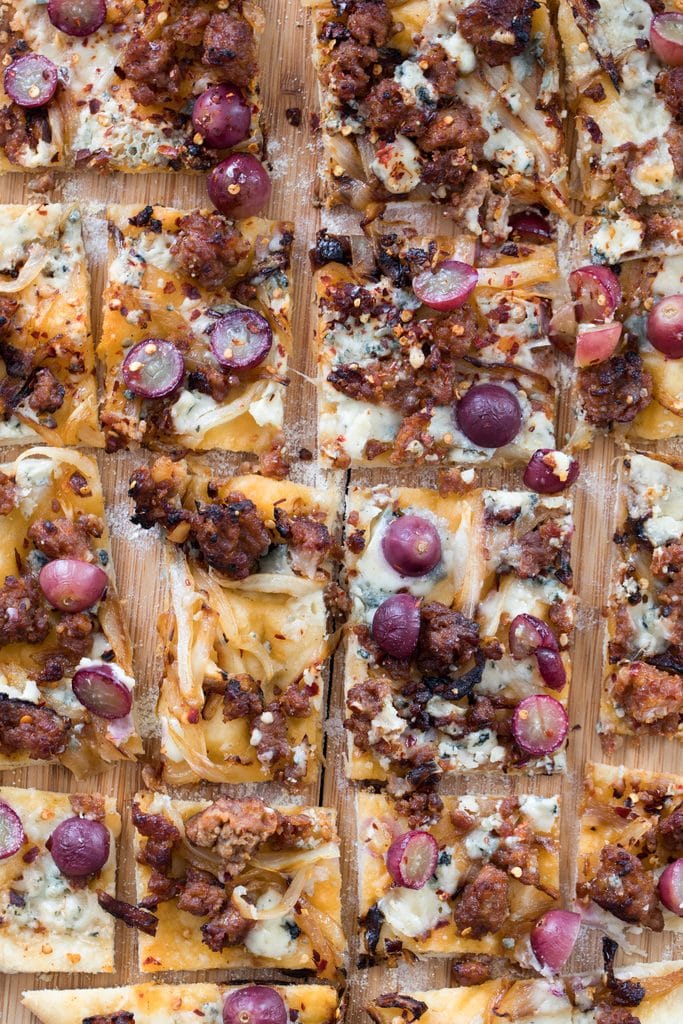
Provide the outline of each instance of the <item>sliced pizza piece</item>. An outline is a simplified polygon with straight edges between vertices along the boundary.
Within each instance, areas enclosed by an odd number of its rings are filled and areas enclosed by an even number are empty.
[[[143,751],[134,720],[132,650],[118,595],[105,518],[102,490],[96,463],[74,450],[42,447],[24,450],[13,462],[0,465],[0,514],[2,526],[0,557],[0,770],[40,762],[60,762],[80,778],[99,772],[115,761],[134,758]]]
[[[269,967],[317,972],[320,977],[334,978],[341,967],[346,944],[341,926],[339,842],[333,810],[292,805],[274,808],[257,798],[184,801],[144,792],[135,797],[132,816],[136,828],[137,898],[148,918],[139,923],[140,908],[122,904],[113,911],[127,923],[140,928],[138,943],[140,970],[148,972],[234,967]]]
[[[600,728],[603,742],[608,749],[613,748],[615,735],[661,735],[683,739],[683,663],[680,656],[683,639],[683,609],[681,602],[683,559],[683,465],[663,458],[634,453],[623,460],[615,541],[617,545],[612,592],[609,603],[607,665],[601,704]]]
[[[352,608],[347,633],[345,687],[349,777],[382,780],[399,776],[423,782],[425,772],[516,770],[547,772],[561,771],[565,764],[564,746],[568,729],[566,709],[570,671],[567,649],[573,626],[574,601],[569,555],[572,532],[571,502],[563,496],[541,496],[529,492],[473,491],[466,495],[441,497],[436,491],[382,486],[349,489],[346,537],[346,572]]]
[[[161,749],[164,781],[175,785],[203,780],[215,783],[276,780],[294,788],[314,780],[321,757],[321,725],[325,662],[333,647],[326,602],[333,575],[332,557],[341,495],[335,482],[325,491],[254,475],[221,479],[213,478],[207,469],[160,457],[149,470],[143,466],[132,475],[130,491],[137,508],[132,520],[147,528],[161,523],[168,541],[169,608],[159,622],[164,651],[164,672],[157,711],[161,726]]]
[[[559,801],[557,797],[448,796],[427,802],[422,794],[397,799],[362,791],[357,797],[359,860],[359,907],[364,949],[369,959],[395,957],[402,952],[434,956],[468,957],[478,954],[508,958],[526,964],[531,958],[529,936],[538,918],[557,903],[559,880]]]
[[[116,843],[122,826],[113,798],[92,794],[64,794],[0,786],[0,971],[8,973],[25,972],[114,972],[114,921],[100,906],[100,899],[114,897],[116,871]]]
[[[22,1004],[45,1024],[83,1024],[86,1020],[98,1024],[196,1024],[197,1020],[205,1024],[223,1024],[225,1019],[231,1024],[259,1018],[251,1016],[260,1010],[264,1020],[290,1022],[294,1024],[334,1024],[338,1019],[338,997],[334,988],[324,985],[263,985],[233,986],[208,983],[166,984],[147,983],[107,989],[55,990],[28,991],[23,993]]]
[[[80,212],[74,204],[49,204],[40,206],[0,205],[0,436],[0,445],[42,441],[46,444],[103,446],[98,425],[93,343],[90,332],[89,279],[83,245]]]
[[[548,335],[553,296],[560,287],[555,245],[516,245],[488,255],[477,272],[471,240],[413,239],[387,235],[370,244],[322,232],[312,253],[316,274],[320,446],[324,457],[338,466],[526,461],[538,447],[554,448],[555,380],[556,360]]]
[[[90,7],[91,22],[63,8],[52,9],[33,0],[18,0],[2,7],[0,45],[4,73],[0,89],[0,170],[15,170],[63,165],[125,171],[176,170],[205,171],[235,150],[252,160],[263,155],[263,140],[261,131],[256,40],[265,22],[260,8],[246,0],[206,0],[189,6],[180,0],[165,0],[161,7],[138,0]]]
[[[342,7],[319,0],[309,0],[314,9],[315,57],[322,107],[321,129],[324,152],[323,191],[329,206],[348,201],[357,209],[376,208],[392,200],[431,201],[448,204],[448,215],[477,235],[485,231],[504,238],[510,201],[540,202],[553,211],[567,213],[567,182],[559,92],[558,47],[546,2],[533,5],[527,0],[461,0],[446,2],[360,0]]]
[[[666,774],[589,763],[586,768],[581,808],[577,884],[577,903],[584,913],[584,923],[599,927],[619,941],[630,932],[639,933],[646,929],[657,931],[683,931],[683,919],[680,915],[680,893],[675,902],[671,895],[679,893],[683,851],[683,777]]]
[[[217,214],[196,210],[186,214],[166,207],[123,207],[109,208],[109,273],[104,298],[104,318],[98,355],[105,367],[105,397],[100,416],[109,452],[138,443],[153,445],[163,443],[190,449],[262,452],[272,447],[282,430],[287,361],[291,348],[289,274],[292,225],[253,218],[235,223]]]

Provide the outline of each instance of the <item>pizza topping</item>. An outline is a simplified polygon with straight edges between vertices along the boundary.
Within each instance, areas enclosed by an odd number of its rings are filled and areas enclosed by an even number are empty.
[[[257,571],[260,558],[269,550],[271,538],[255,505],[238,492],[228,494],[225,502],[198,506],[196,514],[192,521],[192,535],[208,564],[234,579],[243,579]]]
[[[47,13],[52,24],[61,31],[73,37],[85,37],[96,31],[105,22],[107,13],[106,0],[48,0]]]
[[[26,840],[24,829],[20,819],[16,812],[4,801],[0,801],[0,861],[13,856],[22,847]]]
[[[676,12],[657,13],[650,24],[650,43],[655,54],[663,63],[674,66],[683,66],[683,14]]]
[[[31,391],[28,402],[29,406],[36,412],[54,413],[60,409],[63,403],[65,395],[65,389],[49,368],[39,368],[30,381]]]
[[[576,367],[587,367],[604,362],[613,354],[621,336],[622,330],[621,323],[616,322],[604,325],[580,324],[577,333],[574,361]]]
[[[243,944],[247,936],[254,926],[254,922],[245,920],[233,904],[228,904],[217,916],[204,923],[201,928],[203,942],[211,949],[216,952],[220,952],[227,946],[233,946]]]
[[[656,892],[656,883],[652,875],[644,869],[639,859],[621,847],[614,844],[609,844],[601,850],[599,867],[595,876],[590,882],[580,884],[577,890],[580,896],[587,896],[603,909],[611,913],[622,921],[647,927],[655,931],[662,931],[664,923]]]
[[[553,239],[553,230],[547,218],[537,210],[530,209],[517,212],[511,215],[508,220],[511,236],[515,241],[533,244],[548,242]]]
[[[97,890],[98,902],[101,908],[114,917],[122,921],[129,927],[138,929],[146,934],[154,936],[158,927],[158,918],[146,909],[136,906],[115,898],[103,890]]]
[[[547,967],[554,973],[561,971],[570,957],[579,934],[581,923],[581,914],[558,909],[546,912],[536,923],[530,937],[531,947],[541,967]]]
[[[670,295],[656,303],[649,315],[647,321],[647,337],[653,347],[664,354],[667,358],[676,359],[683,357],[683,295]]]
[[[511,443],[519,433],[522,423],[522,411],[518,400],[512,392],[500,384],[486,383],[470,387],[455,406],[455,418],[458,426],[468,439],[480,448],[499,448]]]
[[[231,223],[217,214],[204,214],[197,210],[178,220],[178,231],[171,249],[172,254],[180,271],[205,288],[216,289],[222,288],[229,282],[231,269],[247,257],[249,250],[249,243]]]
[[[182,70],[176,60],[174,42],[164,37],[148,40],[141,31],[135,31],[131,37],[121,55],[119,66],[123,76],[136,83],[130,92],[135,102],[145,105],[171,100],[178,95],[180,83],[182,79]]]
[[[211,16],[204,32],[202,61],[205,65],[222,67],[222,74],[231,84],[240,88],[248,88],[257,71],[256,50],[253,30],[246,20],[226,12],[219,12]]]
[[[392,520],[383,536],[381,546],[383,554],[390,566],[399,574],[410,577],[418,577],[427,575],[437,566],[442,556],[442,548],[440,536],[435,526],[423,516],[415,514],[407,514]]]
[[[132,806],[132,821],[137,831],[148,840],[139,856],[140,862],[146,864],[162,872],[170,871],[173,851],[181,842],[181,834],[177,827],[163,814],[147,814],[142,811],[138,803],[134,802]]]
[[[610,319],[621,302],[622,292],[618,277],[610,268],[600,265],[587,265],[573,271],[569,277],[569,284],[575,304],[576,317],[580,322],[601,323]]]
[[[110,852],[110,832],[102,822],[88,818],[72,817],[60,822],[47,840],[46,845],[54,861],[61,873],[70,878],[80,879],[97,874],[108,861]]]
[[[515,659],[521,659],[537,653],[539,649],[544,648],[554,652],[559,650],[557,639],[552,631],[546,623],[532,615],[522,613],[514,618],[510,624],[509,631],[509,646],[510,652]]]
[[[171,342],[158,338],[147,338],[129,349],[122,363],[121,371],[126,387],[135,395],[148,399],[156,399],[164,397],[175,391],[181,385],[185,372],[184,358],[178,348]]]
[[[80,612],[92,607],[101,599],[109,583],[108,575],[98,566],[78,559],[66,558],[53,560],[45,564],[41,570],[38,577],[40,588],[51,606],[62,611],[73,612]]]
[[[75,520],[64,517],[51,520],[43,519],[35,521],[28,529],[27,535],[39,550],[50,559],[73,558],[91,561],[93,557],[89,538],[98,538],[102,536],[104,526],[100,518],[91,514],[77,514]]]
[[[422,605],[420,612],[420,629],[416,655],[417,666],[424,675],[439,677],[448,676],[453,668],[469,660],[477,651],[479,644],[479,628],[476,622],[439,602],[428,602]]]
[[[282,506],[274,505],[274,521],[278,533],[288,544],[293,570],[310,578],[314,578],[320,566],[330,554],[335,545],[327,527],[322,520],[322,516],[288,514]]]
[[[267,320],[262,314],[250,309],[233,309],[216,321],[211,333],[211,349],[216,359],[222,366],[237,372],[253,368],[263,362],[269,354],[273,341],[273,333]]]
[[[28,755],[32,760],[46,760],[63,753],[66,748],[71,728],[71,722],[51,709],[18,699],[10,698],[0,692],[0,753],[9,756],[16,754]]]
[[[434,269],[424,270],[414,278],[412,285],[414,293],[421,302],[431,308],[445,312],[460,308],[472,294],[478,282],[478,275],[476,269],[470,265],[456,260],[441,261]]]
[[[393,841],[387,852],[386,859],[387,870],[397,885],[413,890],[422,889],[435,872],[439,854],[438,844],[429,832],[416,830],[405,833]]]
[[[523,579],[532,579],[542,574],[553,572],[560,581],[568,585],[571,583],[570,552],[572,532],[560,520],[549,518],[525,533],[509,546],[503,553],[501,563],[512,569]]]
[[[47,58],[37,53],[28,53],[17,58],[4,70],[4,87],[8,96],[21,107],[30,109],[46,105],[54,97],[59,81],[59,72],[55,64]]]
[[[251,107],[246,102],[241,92],[235,86],[224,84],[210,86],[195,100],[192,115],[192,123],[195,131],[199,133],[207,145],[219,149],[230,148],[247,138],[250,133],[252,114]]]
[[[458,26],[462,35],[474,48],[478,56],[492,66],[496,66],[506,63],[523,52],[531,37],[531,18],[536,5],[533,0],[475,0],[458,14]]]
[[[641,358],[637,352],[629,350],[622,355],[615,356],[594,366],[581,369],[578,376],[578,387],[587,421],[597,426],[608,427],[613,423],[629,423],[648,405],[652,394],[652,378],[644,369]]]
[[[578,461],[562,452],[551,449],[538,449],[532,456],[524,472],[523,482],[526,487],[540,494],[553,495],[560,493],[573,484],[578,477],[580,468]]]
[[[658,881],[658,894],[661,901],[667,909],[679,917],[683,917],[683,859],[678,859],[672,863],[666,866]]]
[[[382,650],[394,658],[401,659],[409,658],[414,652],[417,646],[420,629],[420,615],[419,602],[411,594],[399,593],[388,597],[377,609],[373,617],[371,629],[373,638]]]
[[[565,667],[560,654],[556,651],[541,648],[536,653],[537,667],[546,687],[558,691],[562,690],[566,684],[567,680]]]
[[[223,1006],[223,1024],[286,1024],[290,1020],[284,1001],[277,991],[272,988],[261,985],[249,985],[228,994]]]
[[[633,1015],[628,1008],[620,1006],[602,1006],[597,1009],[596,1024],[641,1024],[640,1018]]]
[[[121,1011],[110,1015],[100,1015],[84,1018],[81,1024],[136,1024],[134,1014],[126,1011]]]
[[[664,735],[675,733],[679,726],[680,715],[683,710],[683,678],[679,675],[669,673],[642,661],[635,661],[619,667],[612,688],[612,697],[634,726],[643,730]]]
[[[47,613],[42,605],[40,589],[35,578],[28,576],[17,577],[8,576],[0,590],[0,647],[20,641],[24,641],[33,644],[41,643],[49,633],[50,625]]]
[[[474,880],[466,885],[455,904],[453,914],[455,923],[461,934],[476,940],[499,931],[510,915],[508,875],[491,864],[485,864]]]
[[[207,188],[209,197],[214,205],[221,213],[234,218],[246,218],[256,215],[269,200],[272,186],[268,173],[258,159],[247,153],[235,153],[228,157],[211,170],[207,179]]]
[[[226,797],[221,797],[209,807],[188,820],[185,827],[186,836],[191,843],[203,848],[211,849],[219,859],[222,871],[226,877],[231,878],[241,873],[257,847],[277,832],[279,821],[278,814],[259,799],[232,800]]]
[[[525,753],[536,757],[553,753],[561,747],[567,737],[569,726],[567,713],[563,705],[556,698],[541,694],[525,697],[514,709],[511,722],[512,733],[519,748]]]
[[[72,681],[72,689],[79,702],[91,712],[101,718],[108,720],[117,720],[125,717],[130,713],[132,706],[132,691],[119,676],[114,667],[105,663],[92,662],[88,667],[79,668],[74,675]]]

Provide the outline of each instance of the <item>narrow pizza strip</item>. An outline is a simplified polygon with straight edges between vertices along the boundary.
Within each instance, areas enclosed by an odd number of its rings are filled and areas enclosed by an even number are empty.
[[[433,201],[448,204],[448,215],[472,232],[504,236],[509,202],[540,202],[553,211],[566,213],[567,185],[559,90],[558,47],[545,1],[533,6],[525,0],[485,0],[426,3],[416,0],[400,3],[365,0],[341,8],[321,0],[310,0],[314,9],[315,55],[322,105],[321,129],[324,150],[323,191],[329,205],[348,202],[358,209],[374,208],[391,200]]]
[[[519,770],[549,773],[564,770],[568,722],[566,710],[570,676],[568,648],[573,627],[574,601],[569,553],[572,534],[571,502],[563,496],[541,496],[529,492],[473,491],[465,495],[441,497],[436,491],[380,486],[349,490],[346,535],[346,570],[352,609],[347,634],[345,684],[348,772],[351,778],[384,780],[398,776],[419,786],[443,772]],[[413,553],[421,547],[424,554],[419,560]]]
[[[93,1020],[101,1024],[196,1024],[197,1019],[207,1024],[218,1024],[223,1021],[224,1007],[234,1014],[234,1020],[240,1020],[239,1013],[245,1013],[244,1019],[257,1008],[268,1009],[273,1020],[281,1019],[297,1024],[334,1024],[338,1019],[338,998],[335,989],[329,986],[304,984],[270,986],[261,984],[242,987],[208,983],[163,984],[144,983],[117,988],[52,991],[48,990],[23,992],[22,1004],[45,1024],[83,1024],[83,1020]]]
[[[114,898],[116,871],[116,843],[122,826],[113,798],[94,794],[62,794],[0,786],[0,827],[3,849],[0,870],[0,972],[114,972],[114,921],[100,906],[101,899]]]
[[[133,521],[145,527],[162,524],[168,542],[167,565],[170,590],[169,609],[159,622],[164,651],[164,672],[158,706],[164,779],[167,783],[277,781],[294,788],[314,780],[321,757],[324,664],[333,647],[326,602],[337,592],[332,561],[341,495],[334,480],[326,490],[254,476],[213,479],[208,470],[161,458],[149,469],[142,467],[132,477],[130,491],[136,506]]]
[[[179,0],[165,0],[159,7],[139,1],[107,4],[106,20],[84,35],[82,19],[77,33],[62,31],[51,21],[48,7],[33,0],[15,0],[11,6],[3,5],[1,18],[4,89],[0,85],[0,169],[9,170],[59,166],[127,171],[174,170],[206,171],[233,150],[258,158],[263,154],[256,43],[265,22],[260,8],[251,2],[210,0],[188,6]],[[227,101],[232,115],[230,132],[215,133]],[[214,105],[213,133],[198,115],[208,106]],[[57,23],[64,18],[64,27],[78,18],[67,10],[55,13]],[[16,88],[26,78],[42,95]]]
[[[638,934],[645,929],[656,931],[683,931],[678,880],[683,852],[683,778],[673,775],[588,763],[586,770],[581,807],[579,846],[577,865],[577,903],[583,914],[584,923],[598,927],[621,942],[630,933]]]
[[[623,460],[615,541],[617,546],[612,592],[609,603],[607,663],[601,703],[600,726],[603,742],[608,749],[613,746],[615,735],[660,735],[683,739],[683,667],[680,656],[683,633],[681,598],[683,547],[683,465],[665,459],[634,453]]]
[[[340,969],[346,945],[340,922],[340,886],[339,844],[333,810],[298,806],[272,807],[257,798],[180,801],[156,794],[144,793],[136,795],[132,817],[136,828],[137,899],[150,921],[138,922],[139,908],[122,904],[117,915],[140,930],[138,938],[140,969],[147,972],[234,967],[276,967],[286,970],[306,970],[333,979]]]
[[[98,424],[93,344],[90,331],[89,280],[83,245],[80,212],[74,204],[49,204],[40,206],[0,205],[0,398],[0,445],[18,444],[41,441],[47,444],[103,446]]]
[[[487,254],[478,272],[474,266],[474,250],[470,240],[400,238],[395,235],[380,237],[370,246],[360,240],[321,233],[312,254],[316,272],[320,447],[324,457],[336,465],[395,465],[526,461],[537,448],[554,448],[556,358],[547,333],[553,297],[559,287],[555,245],[518,246]],[[460,265],[454,272],[450,260]]]
[[[283,424],[283,398],[291,344],[289,284],[292,225],[254,218],[234,223],[218,214],[199,211],[184,213],[166,207],[110,207],[109,212],[109,265],[99,357],[105,368],[105,394],[101,415],[107,450],[114,451],[132,444],[167,444],[197,450],[266,451],[278,440]]]
[[[31,448],[21,453],[14,462],[0,465],[0,508],[2,524],[0,610],[0,768],[14,768],[36,762],[59,762],[81,778],[104,770],[110,763],[134,757],[143,751],[134,720],[132,651],[116,583],[105,519],[103,495],[96,464],[84,455],[67,449]]]
[[[476,956],[508,958],[522,964],[535,963],[528,938],[537,920],[557,903],[559,892],[559,802],[557,797],[450,796],[427,802],[420,796],[397,799],[362,791],[357,797],[359,860],[359,907],[364,949],[369,959],[395,957],[401,953],[462,958]]]

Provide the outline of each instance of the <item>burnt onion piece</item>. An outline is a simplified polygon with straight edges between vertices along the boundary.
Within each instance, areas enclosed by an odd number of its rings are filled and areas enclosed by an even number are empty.
[[[223,1007],[223,1024],[288,1024],[289,1017],[285,1003],[279,993],[273,988],[262,985],[250,985],[229,993],[226,997]]]
[[[575,303],[576,316],[579,322],[602,323],[610,319],[621,302],[622,292],[619,280],[614,272],[606,266],[589,264],[574,270],[569,277],[569,284]]]
[[[58,70],[55,64],[47,58],[37,53],[29,53],[15,59],[4,71],[3,81],[5,90],[10,99],[22,107],[29,109],[45,105],[54,97],[58,83]]]
[[[433,875],[437,865],[439,849],[436,840],[428,831],[412,830],[397,837],[389,847],[386,857],[386,868],[397,885],[413,890],[420,890]]]
[[[217,84],[209,87],[197,97],[194,103],[192,115],[193,128],[202,136],[203,140],[208,146],[219,149],[225,149],[233,146],[244,140],[250,133],[252,112],[239,89],[229,84]]]
[[[132,709],[132,694],[127,685],[119,679],[110,665],[103,662],[78,669],[72,679],[72,690],[79,701],[88,711],[105,720],[115,720],[126,717]]]
[[[520,431],[522,420],[522,414],[519,402],[513,393],[501,385],[489,383],[472,386],[455,405],[455,417],[457,425],[464,435],[477,446],[483,448],[499,448],[511,443]]]
[[[46,845],[55,863],[62,874],[71,878],[82,878],[95,874],[101,870],[108,861],[110,850],[110,832],[102,822],[88,818],[72,817],[59,823],[47,841]]]
[[[418,577],[426,575],[434,569],[441,559],[442,551],[441,541],[437,529],[426,517],[410,513],[398,517],[390,523],[382,539],[381,545],[383,554],[389,565],[399,574],[409,577]]]
[[[677,359],[683,357],[683,295],[678,294],[667,297],[659,301],[653,308],[649,315],[647,322],[647,337],[653,347],[670,359]]]
[[[683,66],[683,14],[678,12],[667,12],[655,15],[650,26],[650,44],[657,57],[663,62],[671,66]]]
[[[25,832],[20,818],[11,806],[4,801],[0,801],[0,860],[7,859],[19,851],[26,839]]]
[[[56,28],[68,35],[75,37],[85,37],[96,31],[105,22],[107,11],[106,0],[48,0],[47,9],[49,19]]]
[[[541,966],[557,974],[564,966],[572,952],[579,934],[581,922],[581,914],[560,909],[547,911],[536,923],[529,939],[535,956]]]
[[[572,485],[579,476],[579,462],[575,459],[571,458],[564,481],[557,473],[552,458],[548,460],[549,456],[560,454],[551,449],[538,449],[532,456],[524,472],[523,481],[525,486],[537,493],[551,495],[560,493]]]
[[[417,646],[420,628],[420,617],[419,602],[409,593],[400,593],[388,597],[377,609],[372,619],[371,632],[373,637],[383,651],[393,657],[399,659],[407,659],[413,654]]]
[[[103,595],[109,581],[107,574],[98,565],[73,558],[65,558],[52,560],[44,565],[39,574],[39,585],[46,599],[53,607],[66,612],[81,612],[93,606]]]
[[[413,290],[417,298],[424,304],[439,311],[450,311],[460,308],[468,299],[477,285],[478,277],[476,269],[470,265],[456,260],[444,260],[434,268],[422,271],[412,280]]]
[[[255,310],[239,308],[229,311],[216,322],[211,333],[211,347],[214,357],[222,366],[237,371],[251,369],[261,363],[268,356],[273,342],[272,330],[266,318]]]
[[[269,175],[259,160],[249,154],[243,153],[234,153],[213,168],[207,177],[207,190],[212,203],[224,215],[234,218],[245,218],[255,215],[267,204],[272,188]]]
[[[548,695],[541,694],[528,696],[521,701],[514,710],[511,723],[513,737],[518,747],[526,754],[533,756],[549,755],[559,749],[567,737],[569,726],[567,713],[563,705],[556,699]]]
[[[126,387],[137,396],[148,399],[155,399],[167,396],[177,389],[183,380],[185,369],[182,354],[171,342],[157,338],[148,338],[132,347],[127,354],[122,365],[122,374]]]

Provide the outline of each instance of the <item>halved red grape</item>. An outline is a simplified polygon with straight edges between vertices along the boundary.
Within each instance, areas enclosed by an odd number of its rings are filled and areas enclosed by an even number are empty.
[[[523,613],[516,616],[509,625],[509,647],[512,657],[518,660],[535,654],[541,648],[557,651],[559,647],[554,633],[546,623],[532,615]]]
[[[393,841],[386,854],[386,867],[394,882],[403,887],[414,890],[420,890],[433,875],[437,865],[439,851],[437,842],[431,834],[425,831],[414,830],[403,834]]]
[[[683,917],[683,859],[678,859],[665,868],[659,879],[658,886],[658,893],[661,901],[667,909],[679,917]]]
[[[546,217],[537,211],[532,209],[518,212],[509,217],[509,222],[512,238],[517,241],[533,244],[543,243],[552,239],[553,235],[552,228]]]
[[[574,360],[575,367],[586,367],[608,360],[613,353],[621,337],[622,325],[618,321],[603,325],[581,325],[578,330]]]
[[[211,332],[211,346],[214,356],[222,366],[238,371],[252,368],[260,364],[267,356],[272,346],[273,336],[271,328],[266,318],[256,311],[244,308],[231,310],[217,321]]]
[[[222,213],[233,218],[248,218],[259,212],[268,201],[272,188],[269,176],[262,164],[255,157],[245,153],[234,153],[212,169],[207,179],[207,190],[212,203]]]
[[[407,514],[394,519],[387,529],[382,539],[382,551],[389,565],[402,575],[412,577],[424,576],[433,570],[441,558],[442,548],[440,537],[436,528],[426,517],[415,514]]]
[[[223,1007],[223,1024],[288,1024],[288,1014],[284,1001],[277,991],[269,987],[260,985],[249,985],[228,994]]]
[[[92,819],[73,817],[59,823],[47,841],[46,845],[54,861],[61,873],[68,877],[80,878],[94,874],[102,869],[109,857],[110,847],[110,832],[102,822]]]
[[[90,712],[106,720],[116,720],[124,717],[130,712],[132,705],[132,695],[127,685],[117,678],[112,667],[104,662],[79,669],[74,675],[72,681],[72,689],[77,698]]]
[[[96,31],[105,22],[107,13],[106,0],[48,0],[47,10],[49,19],[56,28],[70,36],[85,37]]]
[[[399,593],[389,597],[377,608],[372,621],[371,631],[373,637],[384,652],[397,659],[408,659],[416,649],[420,630],[420,619],[419,602],[411,594]]]
[[[102,596],[109,582],[107,574],[98,566],[78,559],[66,558],[51,561],[45,564],[39,573],[39,583],[45,597],[53,607],[66,612],[81,612],[93,606]]]
[[[523,752],[535,756],[541,756],[553,753],[562,745],[568,733],[569,724],[566,710],[558,700],[548,695],[532,695],[522,700],[516,708],[512,717],[512,732],[516,743]]]
[[[14,855],[21,848],[25,841],[25,832],[19,816],[5,801],[0,801],[0,861]]]
[[[122,365],[122,374],[127,388],[138,396],[150,399],[163,397],[173,392],[183,380],[185,369],[182,355],[175,345],[163,339],[149,338],[133,346],[126,355]]]
[[[683,14],[676,12],[667,12],[656,15],[652,20],[650,28],[650,43],[655,54],[663,62],[672,66],[683,66]]]
[[[558,909],[548,911],[536,923],[530,937],[531,947],[540,965],[555,973],[562,969],[571,955],[580,931],[581,914]]]
[[[557,494],[565,490],[575,482],[579,474],[579,463],[572,457],[566,470],[566,476],[563,480],[558,474],[555,460],[556,452],[551,449],[538,449],[532,456],[525,470],[523,478],[524,485],[537,493],[551,495]]]
[[[491,383],[472,386],[457,403],[455,407],[455,418],[460,429],[470,441],[481,448],[499,448],[511,442],[520,431],[522,420],[521,407],[515,395],[503,386]]]
[[[420,301],[431,308],[441,311],[450,311],[462,307],[476,287],[478,280],[477,270],[470,265],[456,260],[444,260],[433,269],[424,270],[415,277],[412,284],[414,293]]]
[[[683,357],[683,295],[679,294],[667,297],[659,301],[653,308],[648,318],[647,325],[647,335],[650,342],[655,348],[669,358],[674,359]]]
[[[205,143],[212,147],[222,149],[231,147],[244,140],[250,133],[252,112],[238,88],[228,84],[219,84],[208,87],[194,102],[192,117],[193,128],[202,136]]]
[[[558,691],[562,690],[566,684],[566,672],[564,664],[560,654],[557,650],[541,647],[535,653],[539,672],[546,686],[551,689]]]
[[[28,53],[14,60],[4,71],[4,87],[8,97],[24,108],[35,108],[47,104],[54,96],[58,83],[58,70],[55,64],[47,58],[37,53]]]
[[[569,284],[575,303],[577,319],[581,322],[602,323],[611,318],[620,303],[622,295],[621,285],[615,273],[610,268],[600,265],[586,265],[572,272],[569,277]]]

